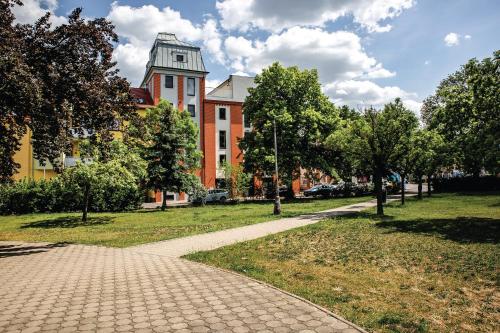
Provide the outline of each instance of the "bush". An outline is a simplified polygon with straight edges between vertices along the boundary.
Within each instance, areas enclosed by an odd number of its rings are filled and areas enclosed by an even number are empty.
[[[142,201],[142,193],[133,174],[117,162],[112,161],[107,163],[95,162],[89,165],[79,165],[73,168],[66,169],[62,174],[50,180],[24,180],[0,186],[0,214],[21,214],[41,212],[57,212],[78,211],[82,209],[84,200],[82,184],[77,176],[83,169],[92,174],[93,181],[90,188],[90,198],[89,211],[121,211],[135,209],[139,207]]]
[[[473,191],[500,191],[500,178],[495,176],[490,176],[478,177],[466,176],[468,177],[444,178],[436,178],[431,181],[435,192],[450,192]]]

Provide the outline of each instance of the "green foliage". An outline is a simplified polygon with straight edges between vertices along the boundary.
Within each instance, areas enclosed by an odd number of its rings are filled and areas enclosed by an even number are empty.
[[[208,193],[207,189],[199,181],[197,182],[193,182],[193,183],[190,189],[186,192],[189,196],[192,203],[196,205],[205,205],[206,201],[206,197]]]
[[[426,99],[422,108],[422,119],[430,129],[434,129],[455,149],[453,153],[456,163],[466,171],[478,175],[482,168],[493,173],[500,171],[500,112],[500,51],[495,51],[492,58],[486,58],[481,61],[473,59],[442,81],[436,90],[435,94]]]
[[[446,165],[446,146],[444,140],[435,130],[430,130],[420,129],[414,132],[410,140],[410,148],[408,156],[411,165],[410,169],[414,175],[418,178],[424,175],[432,175],[437,171],[439,167]]]
[[[248,173],[244,172],[243,166],[241,164],[235,165],[225,162],[222,166],[222,168],[225,180],[225,189],[228,191],[230,199],[234,199],[247,196],[248,194],[250,180],[252,179],[252,175]]]
[[[141,192],[134,175],[117,161],[111,161],[106,163],[94,162],[90,164],[79,164],[72,168],[66,169],[59,175],[51,180],[42,180],[38,181],[26,180],[0,186],[0,214],[19,214],[41,212],[75,211],[80,210],[85,206],[86,193],[88,189],[88,209],[95,212],[104,211],[119,211],[135,209],[139,207],[142,200]]]
[[[243,106],[244,114],[252,124],[253,131],[246,134],[240,143],[240,147],[245,153],[244,167],[247,172],[255,173],[260,172],[274,173],[273,119],[277,124],[278,158],[280,178],[291,184],[292,179],[298,177],[298,168],[329,170],[328,155],[323,145],[325,137],[337,127],[339,119],[337,110],[322,92],[318,79],[317,70],[300,70],[296,67],[285,68],[278,63],[274,63],[255,78],[256,88],[249,88],[249,95],[246,99]]]
[[[383,214],[382,199],[382,177],[388,174],[391,169],[398,165],[405,154],[401,147],[408,142],[411,134],[418,125],[418,120],[414,114],[403,105],[402,100],[398,98],[393,102],[386,104],[382,110],[378,111],[372,108],[367,109],[360,117],[352,116],[342,122],[342,127],[330,135],[327,140],[327,145],[343,158],[341,166],[336,169],[342,172],[343,177],[357,173],[373,174],[377,199],[378,214]]]
[[[201,153],[198,149],[198,129],[191,119],[189,113],[180,111],[176,109],[166,100],[161,100],[158,106],[148,109],[145,121],[146,129],[143,141],[140,143],[144,159],[147,161],[147,169],[148,185],[153,188],[161,191],[186,192],[190,190],[197,178],[193,174],[200,166]]]

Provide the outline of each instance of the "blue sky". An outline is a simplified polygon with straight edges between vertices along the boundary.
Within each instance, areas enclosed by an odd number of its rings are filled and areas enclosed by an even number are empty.
[[[273,61],[279,61],[287,65],[298,65],[304,68],[317,68],[326,94],[336,103],[360,107],[370,105],[379,106],[400,95],[410,108],[418,112],[421,101],[433,91],[440,80],[471,58],[484,58],[500,47],[500,0],[443,0],[439,1],[423,0],[223,0],[134,1],[86,0],[24,0],[26,6],[15,11],[20,22],[32,21],[46,10],[54,12],[54,24],[60,24],[73,8],[80,6],[84,8],[84,15],[88,17],[108,17],[115,25],[121,40],[115,52],[115,58],[122,73],[134,85],[139,84],[143,74],[148,51],[158,31],[175,32],[179,38],[201,46],[208,72],[208,86],[214,86],[231,74],[254,75]]]

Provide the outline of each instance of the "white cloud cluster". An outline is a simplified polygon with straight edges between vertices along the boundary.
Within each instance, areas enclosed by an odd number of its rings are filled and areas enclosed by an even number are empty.
[[[359,78],[382,78],[394,76],[394,73],[386,69],[372,57],[368,56],[362,47],[360,39],[355,33],[344,31],[328,32],[318,28],[293,27],[279,34],[272,34],[264,41],[257,41],[253,42],[242,37],[228,37],[224,43],[227,56],[231,63],[232,68],[238,71],[244,71],[259,73],[261,69],[270,65],[276,60],[288,66],[296,65],[302,68],[317,68],[323,82],[330,82],[336,80]]]
[[[326,94],[331,97],[333,101],[339,104],[347,104],[354,107],[361,106],[371,106],[379,107],[397,97],[401,97],[407,106],[417,112],[420,108],[420,103],[414,99],[418,96],[407,92],[396,86],[381,86],[368,80],[393,77],[395,73],[383,67],[382,63],[369,56],[362,47],[360,38],[355,33],[344,31],[328,32],[318,28],[294,27],[277,34],[272,34],[264,41],[251,41],[241,36],[237,37],[228,37],[224,43],[227,57],[232,68],[237,71],[257,73],[277,60],[286,66],[296,65],[302,68],[317,68]]]
[[[211,18],[207,19],[202,25],[195,25],[187,19],[183,18],[179,12],[167,7],[161,9],[153,5],[146,5],[139,7],[134,7],[126,5],[120,5],[114,1],[107,17],[115,26],[117,33],[122,41],[127,40],[116,48],[114,56],[122,73],[134,84],[140,83],[148,57],[149,51],[158,32],[167,32],[174,33],[179,39],[191,42],[201,42],[205,48],[216,62],[224,63],[224,54],[221,48],[222,40],[215,20]]]
[[[459,34],[453,32],[449,32],[444,38],[444,41],[446,45],[446,46],[450,47],[459,45],[462,38],[466,40],[472,39],[471,38],[470,34],[469,36],[468,34],[463,36]]]
[[[340,17],[352,15],[354,21],[371,32],[385,32],[391,30],[391,25],[382,22],[398,16],[405,10],[413,6],[414,0],[340,0],[336,1],[328,0],[305,1],[301,0],[247,0],[243,1],[237,0],[221,0],[215,4],[222,18],[221,23],[225,29],[245,31],[254,28],[275,32],[279,32],[284,29],[296,26],[322,26],[328,22],[334,21]]]
[[[16,22],[24,24],[29,23],[33,23],[46,14],[46,12],[52,13],[50,21],[53,25],[59,25],[67,22],[66,18],[62,16],[58,16],[53,13],[58,8],[58,0],[23,0],[23,5],[21,6],[15,5],[13,8],[13,12],[16,18]]]
[[[402,99],[406,107],[417,113],[419,112],[422,104],[415,100],[416,94],[407,92],[396,86],[390,86],[382,87],[370,81],[362,80],[346,80],[346,81],[330,83],[325,85],[324,88],[325,93],[331,97],[334,102],[341,105],[346,104],[356,108],[363,108],[372,106],[378,108],[382,107],[386,103],[391,101],[398,97]]]

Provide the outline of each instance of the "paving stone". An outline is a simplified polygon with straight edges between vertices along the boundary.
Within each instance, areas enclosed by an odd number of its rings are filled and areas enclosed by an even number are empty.
[[[241,276],[182,259],[177,257],[198,249],[209,249],[317,222],[329,214],[341,214],[374,206],[372,202],[367,204],[360,204],[298,218],[285,219],[217,232],[123,249],[118,249],[95,246],[39,243],[0,242],[0,331],[87,332],[253,332],[263,331],[294,332],[309,330],[319,332],[365,332],[355,326],[336,318],[312,305],[272,288]],[[3,255],[3,249],[8,249],[8,255]]]

